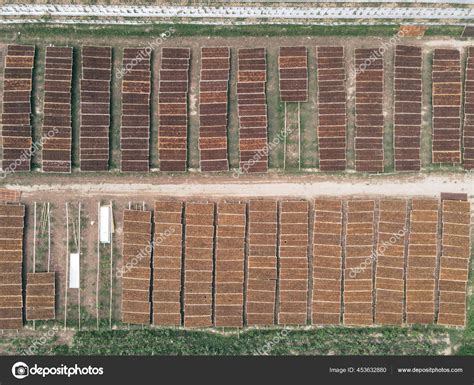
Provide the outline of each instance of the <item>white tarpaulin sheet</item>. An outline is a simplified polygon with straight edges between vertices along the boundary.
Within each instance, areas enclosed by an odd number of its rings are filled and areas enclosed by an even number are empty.
[[[69,282],[69,288],[72,289],[78,289],[80,285],[80,257],[78,253],[71,253],[70,256]]]
[[[100,209],[100,221],[99,226],[100,242],[102,243],[109,244],[111,240],[111,213],[110,206],[101,206]]]

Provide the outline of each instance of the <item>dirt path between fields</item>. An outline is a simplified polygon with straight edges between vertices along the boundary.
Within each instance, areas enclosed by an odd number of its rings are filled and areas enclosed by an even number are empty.
[[[261,196],[310,198],[327,195],[334,196],[379,196],[413,196],[418,195],[435,196],[442,192],[454,192],[474,194],[474,176],[470,174],[459,174],[457,175],[437,175],[390,178],[384,177],[349,178],[333,177],[300,177],[267,179],[266,181],[259,181],[249,177],[242,178],[196,179],[183,177],[168,179],[155,178],[138,183],[111,179],[106,183],[99,183],[83,180],[79,183],[62,183],[58,180],[45,184],[18,185],[14,184],[6,185],[7,188],[20,189],[25,197],[47,194],[52,200],[52,195],[60,194],[77,197],[84,196],[128,196],[135,199],[139,196],[206,197],[254,197]]]

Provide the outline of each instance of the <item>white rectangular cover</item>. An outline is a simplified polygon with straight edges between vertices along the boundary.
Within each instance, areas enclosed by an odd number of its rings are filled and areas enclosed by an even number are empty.
[[[100,209],[100,217],[99,224],[100,228],[99,233],[100,242],[103,243],[108,244],[110,243],[111,235],[111,213],[110,206],[101,206]]]
[[[72,289],[78,289],[80,285],[80,257],[78,253],[71,253],[70,256],[70,260],[69,281],[69,288]]]

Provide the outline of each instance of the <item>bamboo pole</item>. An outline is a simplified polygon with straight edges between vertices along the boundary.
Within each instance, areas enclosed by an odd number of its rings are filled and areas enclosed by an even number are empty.
[[[35,200],[34,205],[34,234],[33,253],[33,273],[37,272],[36,271],[36,245],[37,219],[37,203]],[[33,322],[33,329],[36,330],[36,323],[34,319]]]
[[[34,236],[33,251],[33,273],[37,272],[36,271],[36,234],[37,228],[36,230],[37,224],[37,203],[35,200],[34,205],[34,231],[33,238]]]
[[[47,209],[47,204],[45,201],[43,209],[42,222],[42,231],[46,232],[47,220],[48,216]]]
[[[41,211],[40,220],[39,230],[40,234],[43,234],[43,231],[46,231],[46,203],[44,202],[41,207],[42,207]]]
[[[47,205],[48,215],[48,262],[47,271],[50,272],[51,256],[51,218],[50,203],[49,201]]]
[[[99,329],[99,283],[100,277],[99,279],[100,273],[100,202],[98,202],[97,209],[97,266],[96,287],[96,311],[97,325],[97,329]]]
[[[300,102],[298,102],[298,167],[300,171],[301,169],[301,134],[300,115]]]
[[[81,329],[81,277],[81,244],[81,202],[79,202],[78,211],[78,229],[77,242],[78,246],[79,262],[79,279],[78,298],[78,327],[80,331]]]
[[[112,322],[113,300],[113,234],[111,230],[110,235],[110,289],[109,310],[109,326],[111,330],[112,328]],[[111,229],[113,224],[112,222],[113,220],[112,202],[110,202],[110,221]]]
[[[76,224],[73,216],[72,221],[72,228],[74,240],[74,244],[76,248],[77,251],[78,244],[77,237]]]
[[[69,223],[68,206],[68,202],[66,202],[66,238],[67,242],[66,249],[66,265],[65,286],[65,299],[64,320],[64,330],[68,329],[67,328],[67,310],[68,290],[68,286],[69,264]]]

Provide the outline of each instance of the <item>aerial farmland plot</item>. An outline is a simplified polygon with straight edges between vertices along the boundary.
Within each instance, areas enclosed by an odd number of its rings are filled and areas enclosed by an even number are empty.
[[[258,383],[292,383],[282,372],[295,369],[286,356],[305,356],[315,360],[308,367],[330,383],[357,377],[411,379],[428,372],[434,378],[450,359],[449,379],[455,383],[472,383],[474,349],[472,204],[474,195],[474,7],[466,0],[439,5],[421,1],[416,8],[408,2],[261,3],[175,4],[171,2],[112,4],[9,4],[0,6],[0,383],[15,378],[41,379],[34,358],[49,356],[51,368],[67,357],[63,364],[89,363],[88,379],[132,378],[133,364],[148,373],[185,364],[176,356],[235,356],[275,356],[279,356],[273,374]],[[204,361],[193,379],[175,378],[168,383],[188,383],[209,369]],[[134,364],[117,356],[137,356]],[[240,372],[231,382],[244,382]],[[70,375],[66,366],[56,375]],[[162,368],[164,355],[172,362]],[[96,361],[74,361],[94,356]]]

